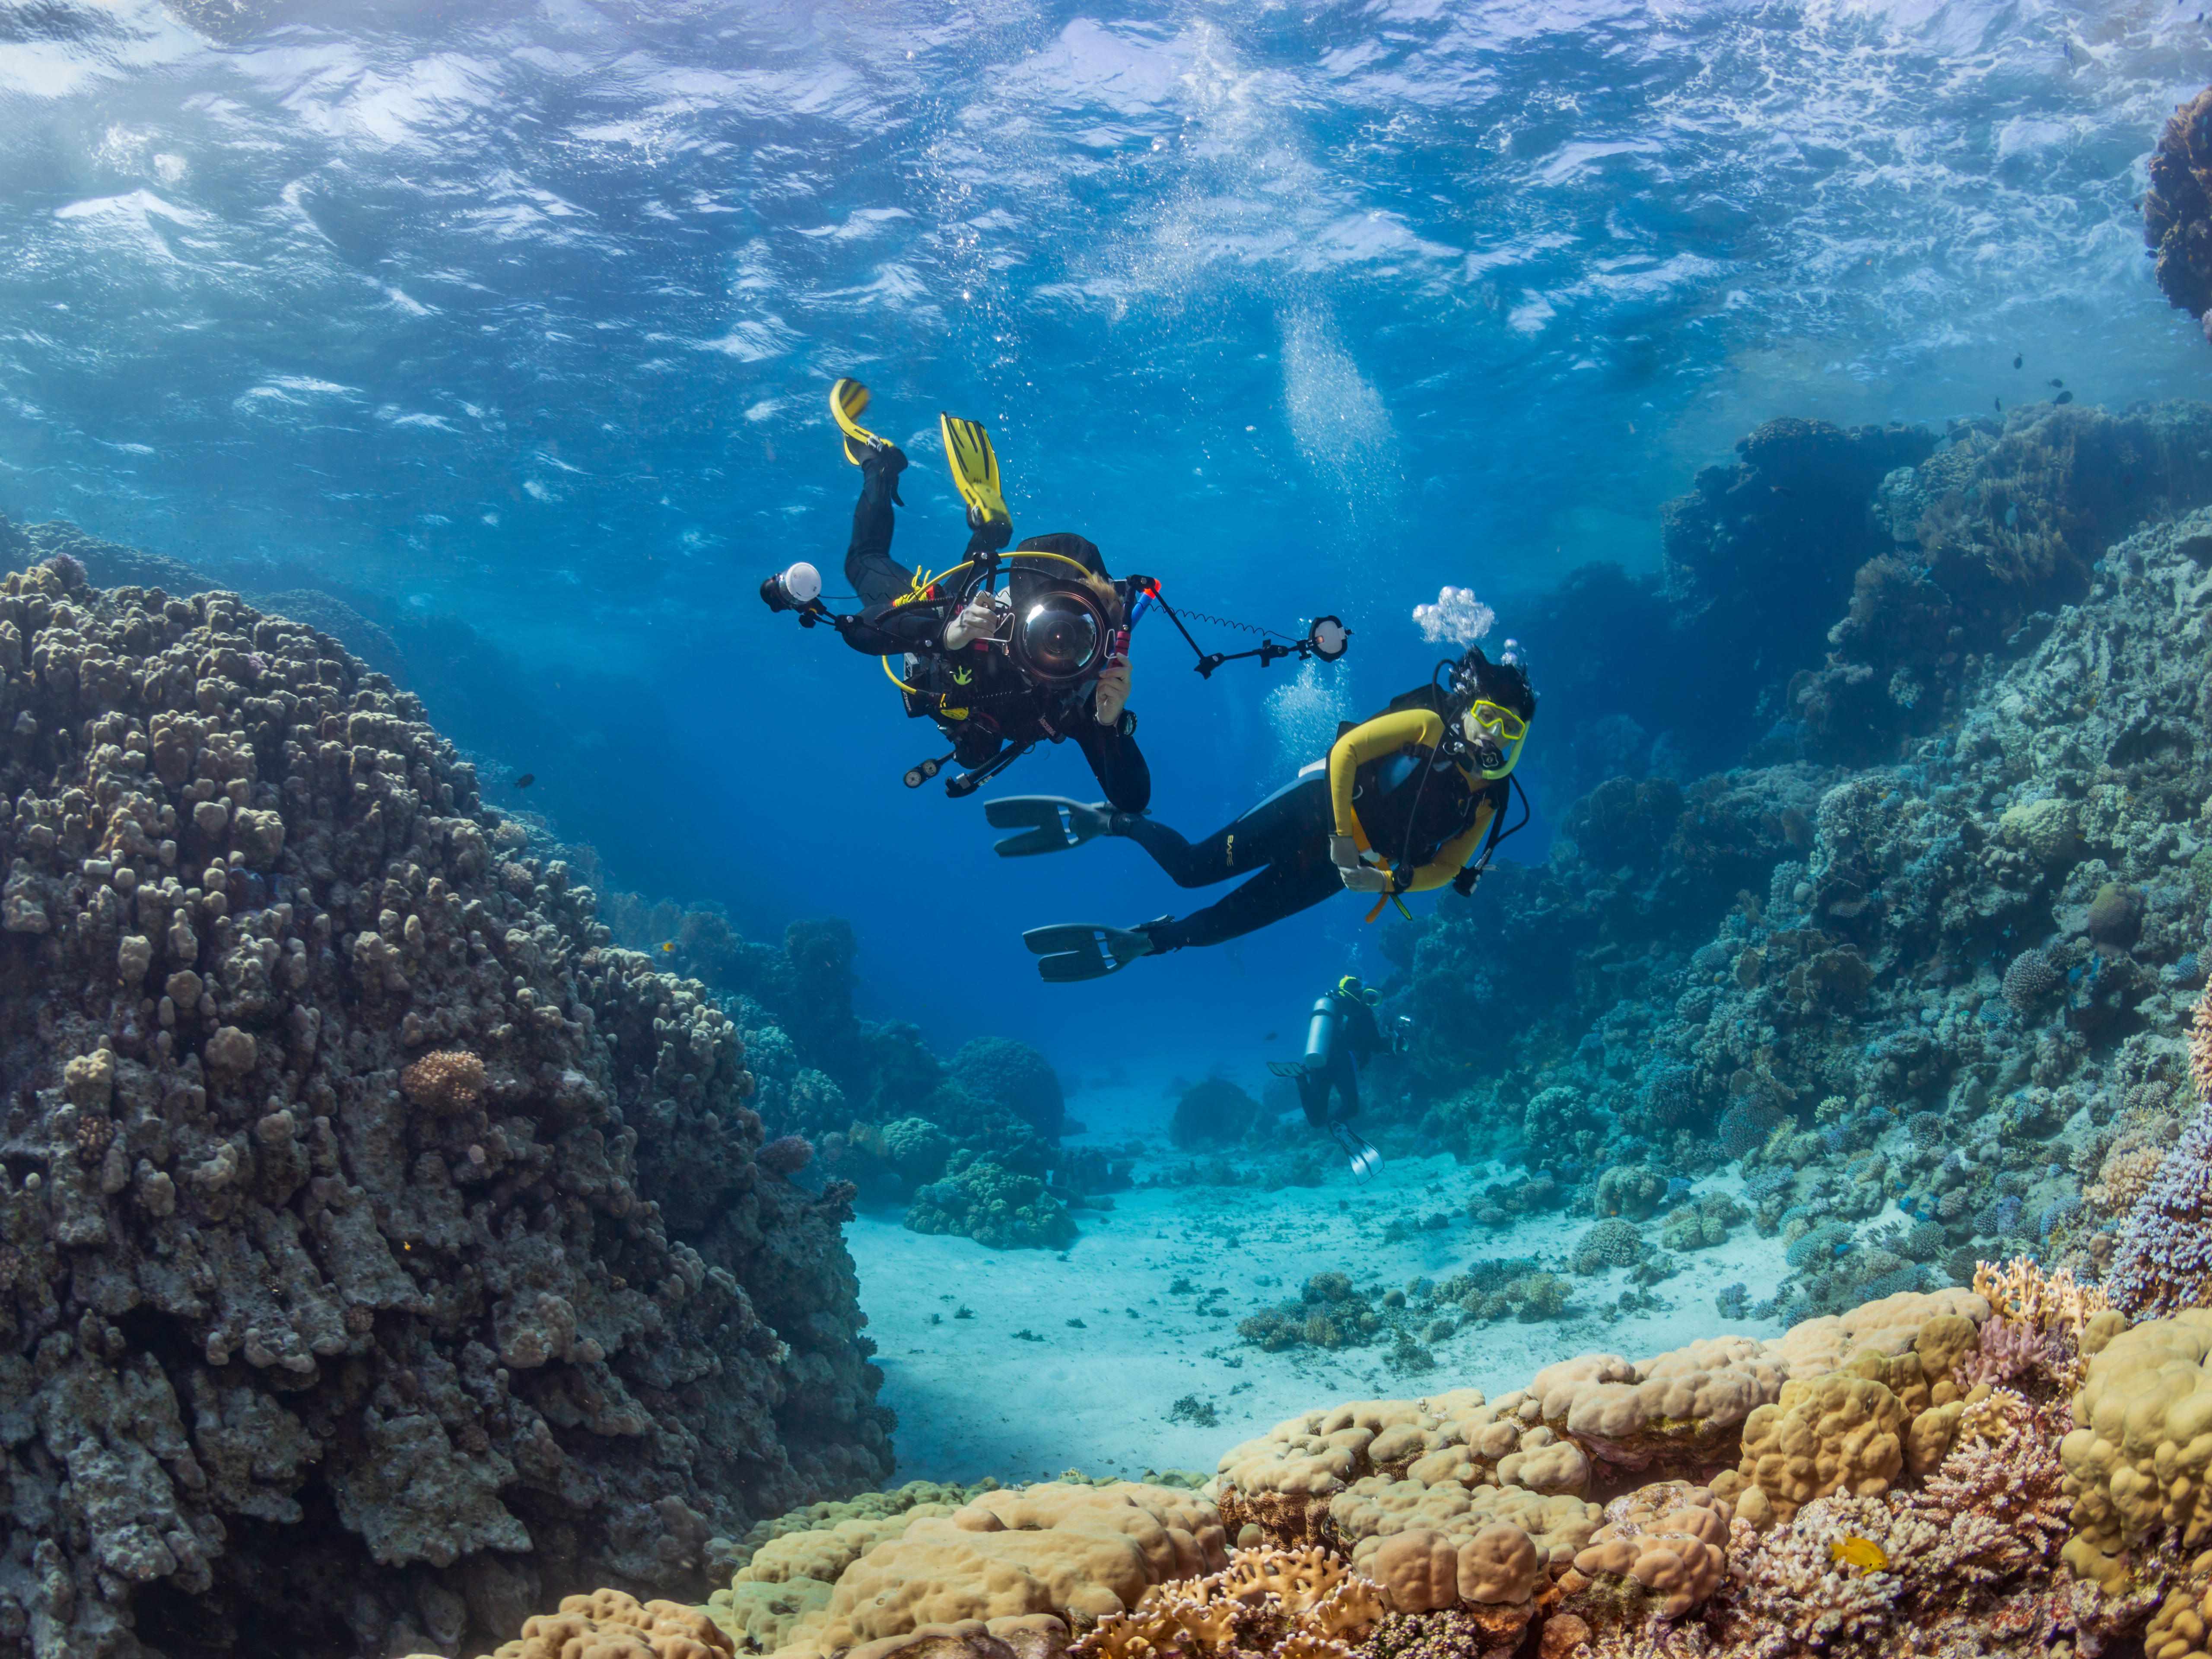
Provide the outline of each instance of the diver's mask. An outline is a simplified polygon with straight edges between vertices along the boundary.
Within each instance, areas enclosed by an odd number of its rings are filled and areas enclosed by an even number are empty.
[[[1472,763],[1486,779],[1496,780],[1506,776],[1514,769],[1528,731],[1528,721],[1513,711],[1491,701],[1479,699],[1471,703],[1460,720],[1460,734]]]

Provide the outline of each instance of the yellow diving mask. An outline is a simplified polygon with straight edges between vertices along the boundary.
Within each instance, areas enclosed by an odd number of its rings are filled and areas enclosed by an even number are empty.
[[[1478,700],[1470,706],[1461,720],[1462,732],[1474,755],[1482,776],[1493,781],[1508,775],[1515,767],[1528,730],[1528,721],[1517,713],[1490,701]]]

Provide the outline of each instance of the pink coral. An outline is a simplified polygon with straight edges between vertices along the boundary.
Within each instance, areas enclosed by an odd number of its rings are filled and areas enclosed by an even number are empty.
[[[1995,1316],[1982,1323],[1976,1344],[1954,1364],[1954,1374],[1966,1388],[1983,1383],[1996,1385],[2009,1382],[2025,1372],[2057,1362],[2050,1338],[2032,1325]]]

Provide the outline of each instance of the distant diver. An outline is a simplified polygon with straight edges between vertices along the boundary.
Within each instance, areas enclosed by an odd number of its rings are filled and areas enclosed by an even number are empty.
[[[1381,1154],[1348,1126],[1360,1109],[1356,1062],[1380,1052],[1401,1053],[1411,1022],[1401,1015],[1387,1028],[1380,1024],[1374,1011],[1380,994],[1353,975],[1346,975],[1313,1004],[1304,1060],[1268,1063],[1272,1074],[1296,1081],[1302,1109],[1310,1124],[1328,1135],[1346,1154],[1353,1175],[1363,1181],[1376,1172],[1384,1162]],[[1331,1092],[1336,1096],[1336,1109],[1331,1110]]]
[[[1095,544],[1079,534],[1061,532],[1030,538],[1006,552],[1012,531],[994,451],[982,425],[941,413],[939,428],[971,532],[964,562],[934,577],[917,574],[890,556],[899,476],[909,464],[902,450],[859,424],[871,395],[859,381],[844,378],[834,384],[830,400],[847,459],[863,473],[843,573],[862,604],[858,615],[835,615],[820,602],[821,578],[811,565],[799,563],[763,582],[761,594],[772,611],[796,611],[805,626],[828,621],[854,650],[881,658],[911,717],[933,719],[952,752],[921,761],[904,775],[908,787],[918,787],[952,761],[968,770],[947,781],[947,793],[968,795],[1040,742],[1074,741],[1115,809],[1140,813],[1151,799],[1150,771],[1135,742],[1127,647],[1132,583],[1113,581]],[[1008,586],[994,591],[1003,565]]]
[[[1164,916],[1127,928],[1073,923],[1034,928],[1023,935],[1048,981],[1081,981],[1112,974],[1142,957],[1225,942],[1313,906],[1340,889],[1377,897],[1370,921],[1400,895],[1450,884],[1462,895],[1471,892],[1499,841],[1510,785],[1537,702],[1511,644],[1495,664],[1474,647],[1366,722],[1344,725],[1328,755],[1227,826],[1195,845],[1166,825],[1107,803],[1087,805],[1053,797],[1009,797],[986,803],[991,824],[1023,830],[995,843],[1001,857],[1060,852],[1104,835],[1135,840],[1180,886],[1200,887],[1256,872],[1220,902],[1181,920]]]

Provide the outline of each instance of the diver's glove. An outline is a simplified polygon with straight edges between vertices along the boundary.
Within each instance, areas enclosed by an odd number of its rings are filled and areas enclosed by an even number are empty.
[[[1125,658],[1116,657],[1109,660],[1097,680],[1092,699],[1092,711],[1095,720],[1101,726],[1113,726],[1120,720],[1131,689],[1132,673],[1129,663]]]
[[[957,652],[977,640],[991,638],[997,632],[998,613],[989,598],[980,596],[973,600],[946,624],[942,639],[944,649]]]
[[[1356,840],[1352,836],[1333,835],[1329,837],[1329,853],[1346,890],[1372,894],[1390,892],[1394,887],[1390,874],[1362,861]]]

